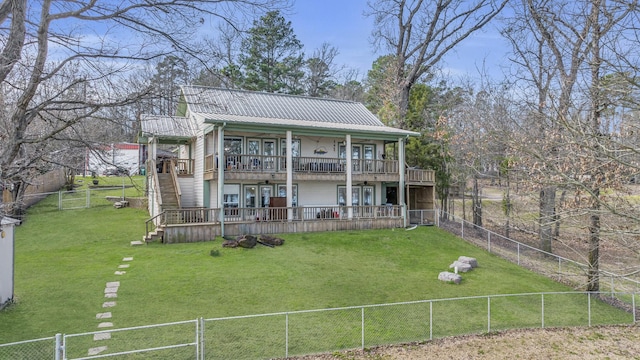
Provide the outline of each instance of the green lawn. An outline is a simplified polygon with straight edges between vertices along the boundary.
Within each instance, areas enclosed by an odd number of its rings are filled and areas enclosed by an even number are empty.
[[[566,291],[571,289],[491,255],[435,227],[420,227],[410,232],[402,229],[352,232],[331,232],[281,235],[286,241],[284,246],[274,248],[234,249],[222,248],[220,239],[206,243],[162,245],[158,243],[131,248],[130,241],[140,239],[144,232],[144,221],[149,217],[145,211],[128,208],[118,209],[108,206],[62,211],[53,210],[58,196],[52,196],[31,209],[27,221],[16,230],[15,304],[0,312],[0,343],[50,336],[59,333],[70,334],[97,330],[96,314],[107,310],[103,308],[105,283],[120,280],[116,307],[111,308],[115,328],[194,319],[374,304],[495,294]],[[505,308],[495,321],[498,328],[517,318],[524,326],[535,322],[540,301],[534,296],[530,310],[519,300],[501,300],[496,303]],[[437,275],[461,254],[476,257],[481,267],[464,275],[462,284],[458,286],[437,281]],[[597,302],[593,311],[609,322],[630,322],[630,316]],[[449,308],[437,314],[458,314],[468,308],[486,309],[486,299],[464,305],[435,303],[433,307]],[[123,276],[114,275],[124,257],[134,257]],[[569,298],[564,304],[574,304],[579,314],[584,314],[584,298]],[[219,257],[209,255],[212,249],[219,250]],[[555,304],[549,299],[550,312]]]

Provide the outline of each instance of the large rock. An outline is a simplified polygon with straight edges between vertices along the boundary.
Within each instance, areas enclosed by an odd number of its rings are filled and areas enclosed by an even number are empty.
[[[257,239],[255,236],[251,235],[244,235],[244,236],[237,240],[238,244],[238,246],[245,248],[251,248],[255,247],[257,243]]]
[[[260,241],[263,243],[274,246],[278,246],[283,245],[284,241],[284,239],[279,238],[263,234],[263,235],[260,236]]]
[[[462,277],[458,274],[457,274],[449,272],[440,272],[437,278],[441,281],[447,282],[451,282],[456,284],[460,284]]]
[[[449,267],[450,269],[454,269],[457,268],[457,271],[460,272],[467,272],[471,270],[472,270],[472,266],[469,264],[462,262],[458,261],[454,261]]]
[[[478,267],[478,263],[476,259],[471,257],[464,256],[460,256],[458,259],[458,262],[466,263],[470,265],[472,268],[476,268]]]

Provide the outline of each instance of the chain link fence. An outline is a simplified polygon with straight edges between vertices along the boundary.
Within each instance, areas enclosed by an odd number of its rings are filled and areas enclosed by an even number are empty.
[[[628,311],[613,308],[604,301],[610,294],[598,294],[583,292],[561,292],[480,296],[301,311],[196,320],[67,335],[58,334],[55,338],[50,338],[0,345],[0,359],[61,359],[70,360],[108,358],[119,359],[257,359],[280,358],[421,341],[445,337],[521,328],[533,328],[627,324],[634,324],[636,320],[635,293],[615,295],[628,297],[633,305]]]
[[[5,344],[0,344],[0,359],[23,360],[56,359],[56,349],[58,349],[60,344],[56,342],[56,337],[48,337],[45,338],[23,341]]]
[[[528,269],[578,289],[585,289],[588,282],[587,277],[589,266],[580,262],[538,249],[534,247],[508,238],[483,227],[478,226],[461,218],[446,213],[437,217],[436,225],[440,228],[447,231],[492,253]],[[629,297],[616,297],[615,293],[634,293],[640,291],[640,280],[600,269],[600,289],[610,294],[610,298],[621,306],[629,306]]]

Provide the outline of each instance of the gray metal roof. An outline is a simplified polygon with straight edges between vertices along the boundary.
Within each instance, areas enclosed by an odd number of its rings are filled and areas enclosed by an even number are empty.
[[[210,119],[231,120],[240,121],[244,118],[264,123],[275,122],[268,119],[272,119],[279,122],[290,120],[294,123],[309,122],[309,126],[324,124],[339,124],[341,128],[350,128],[350,125],[363,126],[386,127],[383,123],[362,104],[357,102],[269,93],[215,88],[196,86],[182,86],[182,90],[190,111]]]
[[[184,117],[160,115],[155,115],[143,114],[141,117],[141,130],[143,135],[150,135],[168,138],[191,138],[196,136],[196,129],[191,119]]]

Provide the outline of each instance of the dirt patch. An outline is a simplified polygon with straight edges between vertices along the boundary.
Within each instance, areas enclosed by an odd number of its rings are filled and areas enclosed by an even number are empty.
[[[395,346],[387,346],[355,351],[340,352],[291,358],[301,360],[402,360],[441,359],[572,359],[578,360],[603,359],[640,359],[640,328],[636,326],[608,326],[606,327],[514,330],[483,335],[466,336],[445,338],[423,343],[414,343]]]

